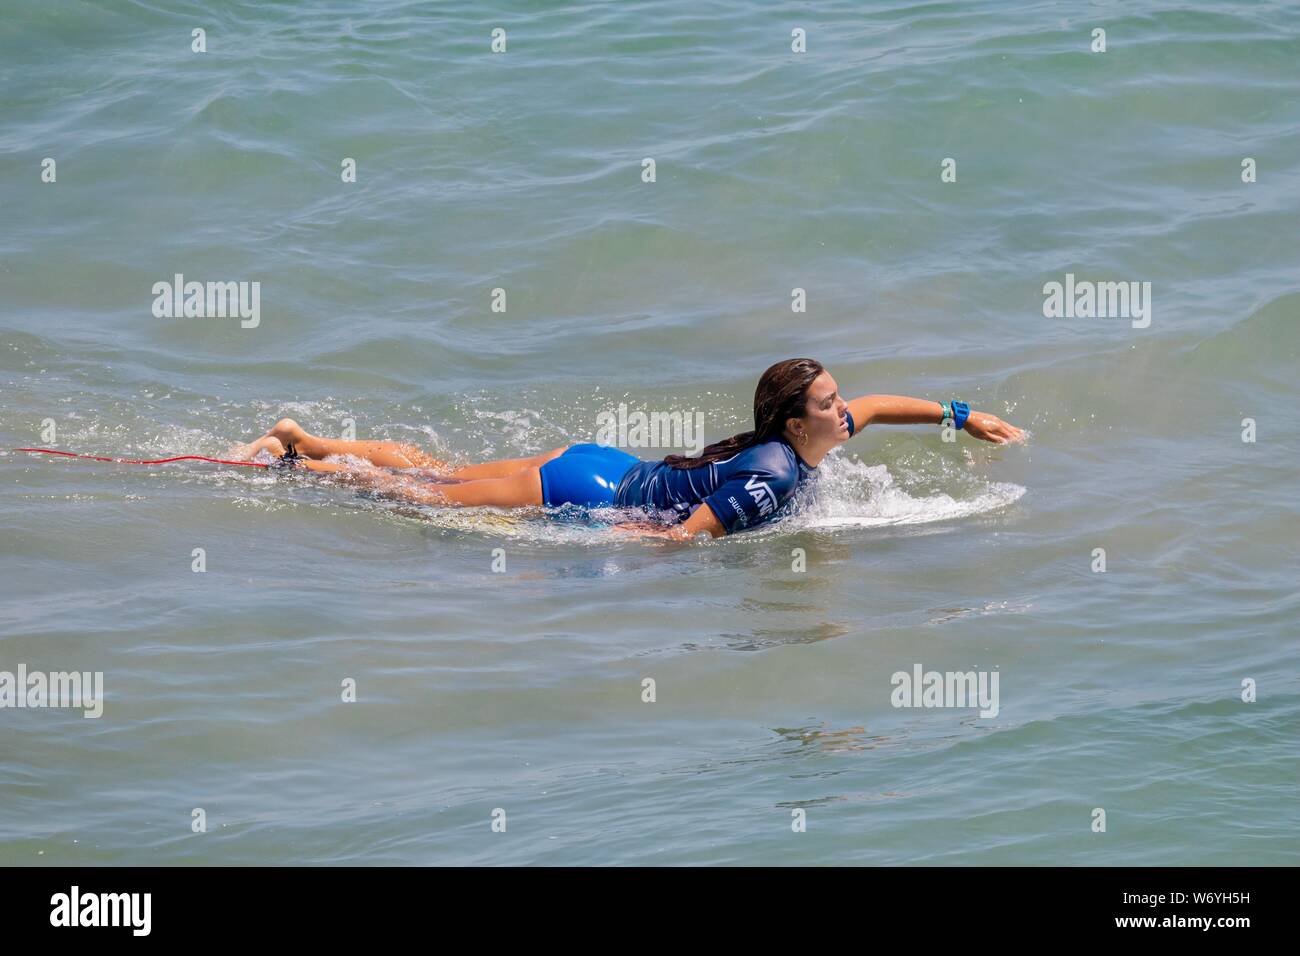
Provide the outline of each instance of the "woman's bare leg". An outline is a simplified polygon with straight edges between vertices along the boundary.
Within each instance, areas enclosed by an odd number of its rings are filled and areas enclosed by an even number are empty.
[[[531,468],[539,468],[547,462],[561,455],[567,450],[568,445],[532,457],[494,461],[455,468],[445,473],[445,477],[450,477],[465,480],[506,477]]]
[[[522,471],[504,477],[469,480],[453,484],[430,484],[423,487],[412,489],[416,496],[414,500],[433,500],[439,503],[470,506],[517,507],[542,506],[542,492],[539,467],[529,467]],[[426,494],[434,497],[425,499]]]
[[[228,457],[237,460],[249,460],[256,456],[259,452],[264,450],[277,457],[283,455],[286,449],[279,439],[268,434],[251,443],[233,446],[228,453]]]
[[[506,477],[533,468],[537,468],[564,453],[568,445],[531,457],[500,460],[459,467],[453,467],[428,455],[414,446],[402,443],[378,441],[355,441],[328,439],[312,435],[291,419],[281,419],[259,440],[230,449],[230,456],[242,460],[250,459],[263,449],[277,456],[284,454],[285,445],[292,443],[298,454],[310,459],[320,459],[333,455],[346,455],[364,459],[377,466],[399,468],[422,468],[436,471],[443,477],[470,480]]]
[[[446,463],[434,458],[412,444],[384,441],[354,441],[324,438],[310,434],[293,420],[285,418],[279,421],[261,438],[254,442],[232,448],[231,457],[244,459],[251,458],[263,449],[271,450],[277,442],[282,446],[293,444],[298,454],[310,459],[321,459],[333,455],[347,455],[364,459],[377,466],[395,468],[425,468],[441,471],[446,470]]]
[[[303,460],[298,466],[314,472],[332,474],[346,483],[368,487],[395,498],[422,503],[445,505],[509,507],[541,506],[542,502],[540,469],[534,466],[505,477],[465,480],[447,484],[414,480],[410,477],[376,469],[359,471],[340,463]]]

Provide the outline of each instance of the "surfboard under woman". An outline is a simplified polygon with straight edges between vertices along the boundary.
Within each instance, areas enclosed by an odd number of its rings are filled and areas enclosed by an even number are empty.
[[[989,413],[971,410],[966,403],[877,394],[844,400],[832,375],[816,360],[801,358],[780,361],[763,372],[754,396],[754,429],[707,446],[696,456],[671,455],[659,460],[643,460],[618,448],[594,444],[574,444],[531,457],[454,467],[407,443],[330,439],[312,435],[291,419],[280,419],[261,439],[232,449],[231,457],[247,460],[263,451],[278,457],[282,465],[328,474],[400,500],[437,505],[512,507],[562,506],[640,508],[656,520],[622,526],[626,531],[684,540],[705,533],[715,537],[753,528],[782,516],[809,482],[828,453],[871,424],[945,424],[983,440],[1000,444],[1023,439],[1022,430]],[[321,460],[338,456],[362,463]]]

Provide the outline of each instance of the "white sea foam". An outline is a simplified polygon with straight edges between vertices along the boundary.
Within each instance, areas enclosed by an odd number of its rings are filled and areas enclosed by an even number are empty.
[[[867,528],[924,524],[959,519],[1000,509],[1017,501],[1027,491],[1023,486],[1002,482],[986,482],[965,475],[952,482],[955,493],[915,494],[903,489],[885,464],[870,465],[840,457],[826,460],[818,487],[785,523],[799,529]]]

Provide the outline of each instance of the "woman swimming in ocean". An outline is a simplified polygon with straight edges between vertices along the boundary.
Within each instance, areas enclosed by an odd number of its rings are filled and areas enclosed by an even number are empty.
[[[1024,432],[991,414],[973,411],[963,401],[940,402],[893,395],[869,395],[845,401],[833,377],[814,359],[790,359],[772,365],[760,378],[754,397],[754,429],[708,446],[697,456],[670,455],[661,460],[644,461],[618,448],[580,443],[533,456],[454,468],[405,443],[325,439],[309,434],[291,419],[281,419],[259,440],[232,449],[231,456],[247,460],[263,450],[280,457],[284,465],[324,472],[402,500],[443,505],[514,507],[565,505],[638,508],[671,519],[667,524],[637,523],[621,527],[643,534],[686,540],[705,532],[714,537],[754,527],[780,516],[802,485],[816,478],[818,466],[830,451],[870,424],[950,423],[976,437],[996,444],[1019,440]],[[353,456],[378,467],[361,469],[342,463],[320,461],[328,456]],[[436,473],[431,481],[379,469],[416,469]]]

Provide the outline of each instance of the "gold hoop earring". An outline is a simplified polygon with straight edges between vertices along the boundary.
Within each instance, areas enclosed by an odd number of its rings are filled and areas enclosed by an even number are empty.
[[[800,438],[800,442],[801,446],[806,445],[807,439],[807,432],[801,433]]]

